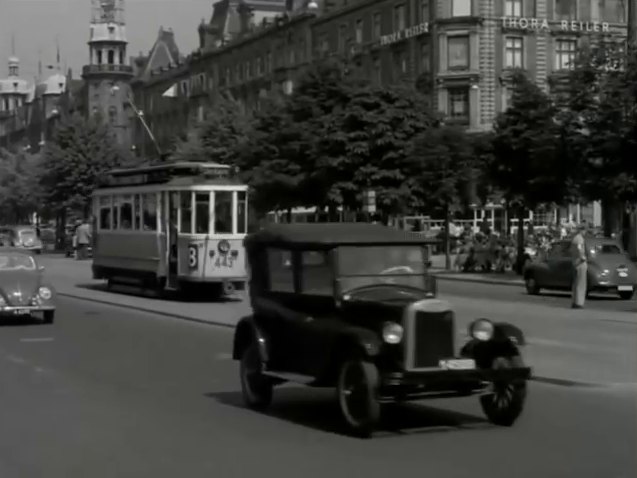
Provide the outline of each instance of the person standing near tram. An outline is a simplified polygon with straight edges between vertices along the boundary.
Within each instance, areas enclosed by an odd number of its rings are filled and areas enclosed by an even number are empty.
[[[576,233],[571,242],[571,253],[574,271],[573,275],[572,292],[572,308],[577,309],[582,309],[585,303],[587,288],[587,261],[584,235],[586,231],[586,224],[580,224],[577,228]]]

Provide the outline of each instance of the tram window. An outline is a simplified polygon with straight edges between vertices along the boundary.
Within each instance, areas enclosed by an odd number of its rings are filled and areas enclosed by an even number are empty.
[[[245,234],[247,227],[247,194],[243,191],[237,192],[237,234]]]
[[[215,230],[215,234],[233,234],[232,213],[232,204],[233,192],[229,191],[217,191],[215,194],[215,208],[214,206]]]
[[[115,196],[113,199],[112,225],[112,229],[116,230],[117,229],[119,228],[119,213],[121,201],[121,198]]]
[[[111,230],[112,203],[111,196],[103,196],[99,198],[99,230]]]
[[[156,196],[154,193],[144,194],[142,203],[143,209],[143,229],[146,231],[156,231],[157,227],[157,205]]]
[[[125,230],[131,230],[133,225],[133,196],[123,196],[120,200],[120,229]]]
[[[209,230],[209,213],[210,195],[207,191],[206,193],[195,193],[195,234],[208,234]]]
[[[180,233],[192,233],[192,193],[189,191],[182,191],[180,195],[181,215]]]
[[[134,230],[142,230],[141,223],[142,209],[141,198],[141,194],[136,194],[134,197]]]

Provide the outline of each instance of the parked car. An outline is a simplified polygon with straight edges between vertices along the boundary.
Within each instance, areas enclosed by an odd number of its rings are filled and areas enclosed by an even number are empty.
[[[246,250],[251,272],[250,293],[253,314],[241,319],[235,330],[233,358],[240,361],[240,379],[244,400],[248,407],[263,410],[271,403],[274,386],[289,381],[299,382],[314,387],[336,387],[341,415],[351,431],[360,436],[369,436],[377,424],[382,404],[418,399],[479,394],[483,411],[492,423],[511,426],[523,410],[531,369],[524,364],[520,351],[525,339],[522,331],[510,324],[493,322],[484,318],[473,320],[468,331],[470,337],[459,350],[455,347],[457,334],[454,313],[449,302],[437,299],[435,277],[427,272],[424,240],[421,235],[373,224],[350,223],[324,224],[272,224],[246,238]]]
[[[21,317],[29,317],[35,314],[40,315],[44,323],[53,323],[56,308],[55,304],[56,296],[54,288],[46,282],[43,276],[44,268],[39,265],[33,253],[24,249],[0,247],[0,316]]]
[[[8,246],[27,249],[39,254],[42,252],[42,243],[37,234],[36,228],[32,226],[5,226],[0,228],[0,234],[8,239],[9,244],[5,244]]]
[[[586,254],[588,262],[587,288],[589,293],[599,291],[617,293],[621,299],[628,300],[633,297],[637,284],[637,269],[621,246],[616,240],[608,238],[586,237],[585,242]],[[524,275],[527,292],[535,295],[540,293],[542,289],[553,290],[570,290],[572,286],[574,270],[572,263],[571,244],[569,240],[560,240],[552,243],[547,253],[541,258],[527,265]]]

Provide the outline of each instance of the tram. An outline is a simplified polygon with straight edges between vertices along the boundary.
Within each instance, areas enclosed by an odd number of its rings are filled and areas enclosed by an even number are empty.
[[[214,163],[195,163],[182,162],[111,171],[93,195],[94,236],[92,269],[94,279],[107,279],[109,286],[115,283],[135,285],[158,290],[184,291],[203,288],[212,295],[219,297],[230,295],[239,290],[245,290],[247,278],[246,261],[243,240],[247,233],[248,217],[248,187],[237,179],[231,166]]]

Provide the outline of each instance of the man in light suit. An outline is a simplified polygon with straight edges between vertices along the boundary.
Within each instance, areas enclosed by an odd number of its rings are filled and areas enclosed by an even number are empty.
[[[580,224],[577,228],[576,233],[571,242],[571,255],[574,270],[572,288],[572,308],[577,309],[582,309],[585,303],[587,287],[587,260],[585,242],[584,236],[587,229],[586,224]]]

